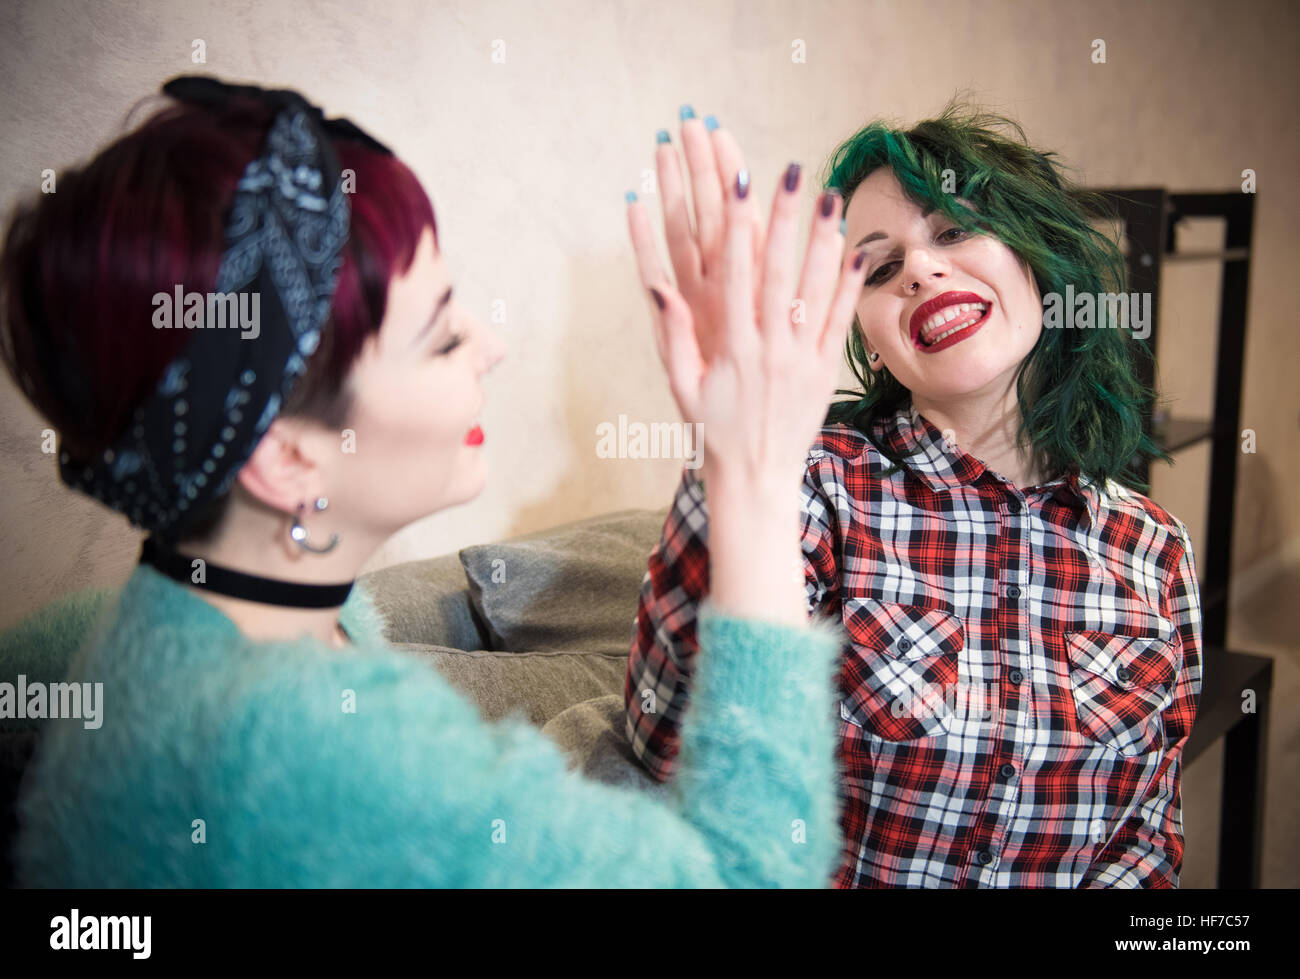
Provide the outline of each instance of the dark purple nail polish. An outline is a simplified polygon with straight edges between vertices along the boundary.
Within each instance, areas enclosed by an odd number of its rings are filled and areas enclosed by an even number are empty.
[[[823,193],[821,203],[820,212],[822,217],[830,217],[834,208],[835,199],[837,195],[836,191],[833,189]]]
[[[742,200],[746,198],[748,194],[750,186],[750,180],[747,168],[741,168],[737,175],[735,185],[735,190],[737,198]]]
[[[654,288],[650,288],[649,291],[660,311],[664,310],[666,306],[665,300],[660,292]]]
[[[784,181],[784,187],[787,192],[793,192],[798,185],[801,169],[799,163],[791,163],[786,171]]]
[[[855,256],[852,267],[854,271],[860,270],[865,260],[865,252],[861,251],[858,251]]]

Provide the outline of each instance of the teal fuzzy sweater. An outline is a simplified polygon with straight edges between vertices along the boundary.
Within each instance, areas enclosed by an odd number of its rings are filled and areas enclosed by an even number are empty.
[[[817,624],[805,630],[723,616],[705,602],[699,617],[701,651],[670,801],[587,781],[567,769],[560,749],[521,719],[490,724],[430,666],[385,645],[382,620],[361,585],[355,586],[340,616],[354,646],[341,650],[309,638],[270,642],[249,640],[215,607],[147,566],[139,566],[122,591],[65,599],[8,632],[0,646],[0,682],[102,682],[101,726],[88,729],[81,719],[0,721],[1,726],[37,725],[42,733],[18,803],[19,831],[13,854],[19,885],[83,887],[826,886],[840,854],[831,685],[842,637],[837,626]]]

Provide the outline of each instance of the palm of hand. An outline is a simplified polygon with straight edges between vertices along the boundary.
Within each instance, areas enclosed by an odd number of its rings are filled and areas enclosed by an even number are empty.
[[[697,216],[694,228],[687,213],[676,152],[661,144],[657,157],[664,210],[665,232],[680,292],[662,274],[645,205],[633,202],[629,208],[629,226],[643,283],[656,294],[655,340],[674,397],[685,420],[704,425],[705,468],[721,467],[749,476],[801,468],[833,391],[843,344],[863,278],[861,255],[849,268],[844,266],[838,195],[824,195],[820,218],[815,216],[799,282],[791,271],[798,214],[798,168],[791,166],[783,189],[778,189],[766,233],[759,221],[739,149],[725,129],[707,134],[696,119],[683,123]],[[802,316],[791,316],[797,294]]]

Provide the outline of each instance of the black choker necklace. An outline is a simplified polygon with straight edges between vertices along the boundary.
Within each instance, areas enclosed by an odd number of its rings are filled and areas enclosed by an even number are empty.
[[[342,606],[354,585],[353,581],[337,584],[305,584],[258,576],[219,566],[205,559],[204,582],[193,582],[193,558],[181,554],[148,535],[142,542],[140,563],[149,565],[173,580],[224,595],[267,604],[308,608],[326,608]]]

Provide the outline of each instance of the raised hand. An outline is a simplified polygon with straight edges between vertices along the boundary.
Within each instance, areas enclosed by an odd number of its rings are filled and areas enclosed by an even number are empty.
[[[753,479],[780,471],[801,476],[807,451],[820,427],[838,375],[838,364],[864,274],[861,262],[841,262],[844,240],[839,231],[841,200],[836,192],[821,195],[798,280],[793,265],[798,219],[800,169],[792,163],[777,186],[768,229],[764,235],[740,148],[726,129],[707,132],[698,120],[688,119],[682,126],[691,173],[697,224],[692,230],[681,185],[677,155],[670,144],[660,144],[657,157],[666,236],[677,280],[675,287],[661,268],[647,206],[637,200],[628,206],[629,227],[642,282],[655,299],[654,326],[657,347],[683,419],[704,424],[706,476],[720,470]]]
[[[647,206],[634,200],[628,207],[629,228],[643,285],[653,300],[655,341],[684,421],[703,425],[704,457],[702,470],[709,502],[710,596],[718,607],[734,615],[792,623],[806,622],[799,529],[799,493],[808,450],[820,428],[837,379],[839,359],[866,272],[862,252],[843,260],[839,194],[821,194],[798,279],[794,273],[800,170],[792,164],[778,185],[766,234],[762,233],[741,152],[729,134],[719,128],[706,136],[710,153],[694,166],[697,227],[691,232],[680,190],[663,186],[674,164],[660,161],[667,236],[682,292],[661,269]]]

